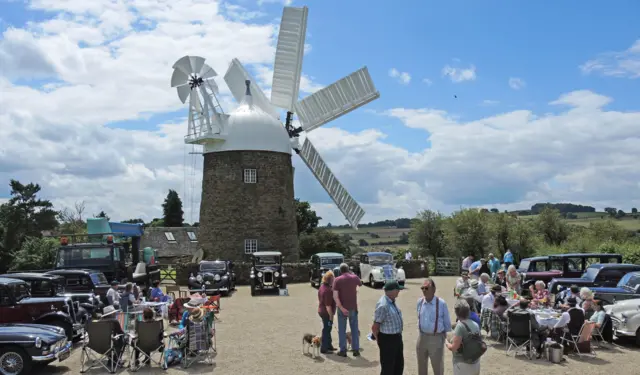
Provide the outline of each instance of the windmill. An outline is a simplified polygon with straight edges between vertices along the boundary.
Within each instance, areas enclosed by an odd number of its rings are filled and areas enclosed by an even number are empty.
[[[301,158],[335,203],[352,227],[356,228],[365,212],[338,180],[306,136],[301,147],[298,139],[302,132],[309,132],[380,97],[365,66],[304,99],[298,101],[308,12],[308,8],[284,7],[280,27],[274,65],[271,98],[267,98],[237,58],[232,60],[223,78],[240,107],[229,115],[224,114],[214,98],[216,90],[208,90],[208,83],[217,75],[208,68],[201,57],[185,56],[176,62],[172,84],[183,103],[189,98],[189,130],[185,143],[204,145],[203,187],[200,214],[199,244],[206,250],[205,258],[212,250],[218,256],[237,260],[237,247],[244,238],[245,254],[259,250],[276,250],[297,255],[297,228],[293,196],[293,169],[291,160],[292,150]],[[287,112],[284,127],[280,119],[281,109]],[[294,113],[298,117],[300,127],[293,126]]]

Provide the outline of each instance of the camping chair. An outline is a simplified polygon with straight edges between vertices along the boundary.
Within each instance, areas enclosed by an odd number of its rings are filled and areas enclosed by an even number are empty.
[[[584,322],[581,327],[577,335],[572,333],[570,327],[566,332],[562,339],[564,345],[565,342],[569,347],[573,347],[576,351],[580,358],[584,354],[590,354],[596,356],[595,351],[590,347],[591,339],[595,325],[593,322]]]
[[[209,328],[210,325],[209,320],[213,323],[213,318],[208,313],[202,321],[197,321],[189,320],[186,326],[186,342],[183,349],[183,367],[186,368],[190,367],[194,363],[203,361],[209,365],[213,365],[213,358],[216,351],[215,346],[215,323],[212,324],[214,328]]]
[[[88,323],[85,328],[86,333],[83,339],[81,355],[81,368],[80,372],[83,373],[91,369],[98,368],[103,368],[110,373],[115,373],[121,366],[120,362],[122,360],[126,345],[125,334],[114,334],[113,325],[112,321],[105,320]]]
[[[515,313],[512,311],[506,311],[507,317],[507,325],[506,340],[505,344],[506,348],[506,356],[513,352],[515,357],[523,348],[526,352],[525,356],[531,360],[533,357],[532,353],[533,349],[531,319],[529,314],[519,313]]]
[[[220,300],[221,302],[221,296],[219,295],[215,295],[211,297],[204,303],[203,307],[212,313],[213,320],[219,319],[215,315],[220,313],[221,305]]]
[[[490,332],[491,328],[491,315],[493,314],[493,310],[491,309],[486,308],[482,309],[480,318],[481,322],[481,326],[480,328],[485,330],[488,334]]]
[[[592,335],[592,337],[597,341],[599,346],[604,343],[611,345],[613,344],[613,323],[609,314],[605,314],[603,322],[599,328],[594,328]]]
[[[154,363],[166,370],[166,364],[164,360],[164,329],[162,320],[156,320],[147,322],[139,321],[136,323],[135,332],[132,336],[130,363],[130,371],[137,371],[145,365]],[[159,353],[159,359],[155,360],[152,355]],[[136,362],[136,354],[138,358]]]
[[[166,288],[166,295],[170,295],[172,296],[174,301],[179,297],[181,297],[180,294],[180,286],[176,285],[168,285],[164,288]]]

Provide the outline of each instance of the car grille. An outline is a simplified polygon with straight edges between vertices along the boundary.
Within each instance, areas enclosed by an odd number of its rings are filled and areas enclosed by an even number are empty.
[[[266,284],[273,284],[273,272],[271,271],[266,271],[264,272],[263,273],[263,283]]]
[[[611,318],[613,326],[614,329],[618,329],[622,324],[622,323],[618,318],[611,316]]]

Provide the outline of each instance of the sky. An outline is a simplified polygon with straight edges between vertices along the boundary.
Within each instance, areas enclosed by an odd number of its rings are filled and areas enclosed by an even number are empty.
[[[84,200],[88,216],[104,211],[114,220],[161,217],[161,205],[169,189],[176,189],[183,199],[186,222],[197,222],[201,190],[202,156],[182,139],[187,134],[187,111],[170,85],[173,62],[185,55],[200,55],[219,73],[220,102],[228,114],[236,105],[222,78],[232,58],[238,58],[252,73],[263,90],[269,94],[279,22],[284,5],[310,7],[300,96],[304,97],[366,65],[381,98],[307,134],[339,180],[367,212],[361,222],[413,216],[423,208],[449,213],[462,207],[525,209],[538,202],[567,202],[627,210],[640,206],[640,28],[640,1],[625,0],[607,3],[593,0],[579,2],[451,1],[323,1],[239,0],[235,1],[187,0],[158,1],[146,0],[0,0],[0,201],[9,197],[9,179],[41,184],[43,196],[62,209]],[[345,219],[300,159],[293,154],[296,196],[311,203],[325,223],[344,224]]]

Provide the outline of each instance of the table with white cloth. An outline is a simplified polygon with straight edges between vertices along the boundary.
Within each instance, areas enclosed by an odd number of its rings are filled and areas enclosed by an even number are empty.
[[[547,327],[553,329],[560,319],[560,313],[553,310],[547,309],[543,309],[541,310],[533,310],[534,313],[538,322],[541,327]]]

